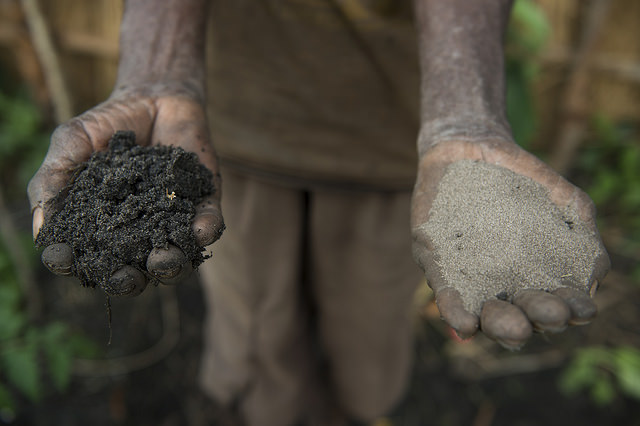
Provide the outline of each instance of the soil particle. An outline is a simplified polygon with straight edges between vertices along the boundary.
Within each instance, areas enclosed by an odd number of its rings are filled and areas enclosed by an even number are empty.
[[[470,160],[463,160],[449,165],[439,185],[439,192],[433,204],[429,219],[423,228],[429,235],[435,248],[436,260],[446,281],[460,293],[467,311],[479,314],[484,302],[491,299],[511,300],[520,289],[536,289],[550,291],[566,285],[587,292],[594,263],[601,251],[598,240],[572,209],[562,210],[550,201],[548,190],[537,182],[504,168]]]
[[[111,275],[125,265],[130,265],[146,274],[146,258],[153,248],[166,248],[169,243],[179,247],[195,268],[204,261],[203,248],[197,245],[191,225],[195,212],[195,205],[214,192],[211,172],[199,162],[196,155],[175,147],[165,146],[143,147],[135,144],[134,132],[116,132],[110,141],[107,151],[97,152],[75,173],[69,185],[53,200],[52,205],[61,207],[43,226],[35,243],[40,248],[62,242],[71,247],[74,261],[70,271],[86,286],[108,289]]]

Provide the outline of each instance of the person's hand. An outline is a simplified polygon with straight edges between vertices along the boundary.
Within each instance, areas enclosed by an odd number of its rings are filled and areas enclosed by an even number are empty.
[[[210,142],[204,109],[199,101],[181,92],[162,88],[136,90],[121,90],[105,102],[60,126],[52,134],[49,150],[41,166],[28,185],[28,194],[32,211],[34,240],[45,221],[55,212],[56,208],[50,201],[64,188],[75,169],[89,158],[93,152],[105,150],[112,135],[119,130],[135,131],[137,143],[141,145],[174,145],[197,154],[199,161],[213,173],[215,193],[197,206],[192,226],[197,242],[201,246],[207,246],[219,238],[224,228],[220,204],[220,181],[216,157]],[[148,258],[146,266],[149,273],[165,284],[174,284],[190,273],[190,266],[181,250],[174,246],[169,246],[168,250],[154,249]],[[125,266],[113,274],[110,281],[114,289],[114,295],[120,294],[139,295],[146,285],[147,279],[142,272],[131,266]],[[43,253],[43,263],[53,272],[60,275],[69,275],[73,258],[70,248],[62,243],[46,247]]]
[[[609,260],[595,225],[593,203],[585,193],[564,179],[542,162],[513,143],[501,140],[489,140],[481,142],[458,141],[440,142],[422,155],[412,202],[413,255],[425,272],[428,283],[433,289],[442,318],[463,338],[470,337],[479,329],[509,349],[518,349],[531,337],[532,331],[549,332],[561,332],[568,325],[587,324],[596,314],[597,308],[591,299],[609,267]],[[442,233],[446,231],[434,225],[436,213],[432,208],[441,190],[440,184],[447,171],[447,167],[462,160],[473,160],[480,164],[495,165],[532,180],[531,185],[541,184],[549,200],[562,211],[574,211],[576,223],[566,221],[569,227],[578,226],[583,228],[590,255],[557,253],[545,245],[545,235],[528,235],[523,238],[532,243],[526,248],[495,231],[497,246],[504,245],[504,256],[485,256],[481,248],[483,274],[479,276],[467,276],[466,265],[443,261]],[[520,204],[517,198],[500,200],[500,192],[494,191],[495,201],[466,223],[451,225],[471,229],[482,226],[482,222],[495,224],[503,220],[500,211],[507,203]],[[542,212],[523,209],[529,223]],[[532,264],[525,254],[543,250]],[[573,278],[578,267],[582,268],[582,282]],[[493,191],[492,182],[482,183],[488,191]],[[503,271],[515,271],[510,278],[501,275]],[[445,268],[459,268],[460,276]],[[473,205],[475,194],[469,194],[469,205]],[[458,282],[451,282],[454,276],[465,277]],[[565,274],[558,274],[559,265],[566,270]],[[462,232],[454,231],[453,237],[462,236]],[[514,284],[513,276],[519,276],[521,280]],[[550,259],[547,264],[539,259]]]

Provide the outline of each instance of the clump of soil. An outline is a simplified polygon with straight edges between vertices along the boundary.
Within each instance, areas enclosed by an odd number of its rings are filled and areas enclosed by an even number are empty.
[[[491,299],[509,300],[521,289],[534,289],[550,291],[565,286],[588,292],[592,272],[597,258],[603,253],[597,237],[579,218],[573,209],[562,210],[550,200],[548,190],[539,183],[501,167],[471,160],[463,160],[449,165],[442,180],[427,223],[422,228],[430,237],[434,246],[437,261],[446,282],[459,292],[468,311],[479,314],[485,301]]]
[[[71,247],[73,255],[72,274],[78,277],[83,285],[108,289],[110,276],[123,265],[131,265],[145,273],[147,257],[153,248],[166,248],[169,243],[180,248],[194,268],[204,262],[203,248],[197,245],[191,225],[197,203],[214,192],[211,172],[199,162],[197,156],[180,148],[167,146],[143,147],[135,144],[135,134],[131,132],[116,132],[110,141],[108,151],[96,152],[75,174],[68,186],[54,200],[52,205],[61,206],[60,210],[45,222],[36,240],[36,245],[41,248],[57,243],[64,243]]]

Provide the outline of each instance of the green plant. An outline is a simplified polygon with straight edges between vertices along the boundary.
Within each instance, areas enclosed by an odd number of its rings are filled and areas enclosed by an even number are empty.
[[[63,392],[69,384],[73,359],[80,356],[89,357],[95,354],[97,346],[62,322],[38,323],[29,314],[29,301],[25,289],[21,284],[25,279],[24,269],[34,267],[37,261],[30,234],[15,230],[5,205],[7,201],[12,201],[18,194],[23,197],[26,183],[41,161],[47,146],[46,134],[39,112],[24,95],[10,96],[0,91],[0,168],[5,188],[13,191],[0,191],[2,222],[0,244],[0,422],[9,421],[16,415],[23,397],[37,403],[51,389]],[[21,259],[22,263],[15,261]]]
[[[634,126],[614,123],[604,116],[598,116],[593,119],[591,136],[581,151],[576,163],[575,174],[576,178],[592,198],[598,209],[599,224],[604,236],[611,236],[607,240],[610,251],[627,258],[636,266],[628,274],[636,283],[640,283],[640,267],[637,262],[640,258],[640,186],[640,140],[638,129]]]
[[[586,390],[593,402],[600,406],[609,405],[620,394],[640,401],[640,350],[632,347],[623,346],[614,348],[596,347],[590,347],[579,349],[561,376],[559,384],[561,391],[570,396]]]
[[[40,325],[32,323],[27,315],[21,290],[15,268],[5,246],[0,245],[0,319],[0,420],[14,416],[17,409],[15,394],[23,395],[35,402],[41,400],[46,387],[45,383],[50,381],[56,390],[63,391],[67,388],[71,377],[72,360],[78,356],[87,357],[95,355],[95,345],[63,323],[57,322]]]
[[[27,181],[33,174],[42,160],[48,146],[48,133],[45,128],[40,112],[24,93],[19,92],[15,95],[8,95],[0,90],[0,165],[3,181],[11,183],[11,187],[17,192],[23,192]]]
[[[550,26],[544,14],[538,5],[533,0],[517,0],[514,4],[509,25],[507,30],[506,53],[505,65],[506,69],[507,105],[507,113],[512,129],[515,140],[521,145],[527,147],[535,133],[537,124],[534,103],[534,98],[531,92],[531,86],[538,73],[537,56],[545,45],[550,33]]]

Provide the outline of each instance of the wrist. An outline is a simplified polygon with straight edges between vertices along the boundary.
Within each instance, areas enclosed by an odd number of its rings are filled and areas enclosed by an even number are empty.
[[[475,116],[469,117],[462,115],[460,116],[446,117],[425,121],[421,124],[417,142],[417,147],[420,158],[430,149],[444,142],[455,141],[474,143],[483,143],[489,141],[497,141],[512,144],[514,143],[509,124],[505,121],[495,117],[479,118]]]
[[[202,86],[199,82],[188,79],[177,81],[152,81],[136,82],[131,84],[123,83],[115,86],[109,98],[110,99],[116,99],[141,98],[139,97],[154,99],[170,97],[185,98],[204,106],[205,102],[205,94]]]
[[[469,2],[465,0],[415,0],[416,23],[418,30],[419,51],[421,74],[421,128],[418,146],[420,155],[440,142],[453,140],[478,141],[495,138],[511,140],[511,132],[506,118],[504,62],[502,44],[504,32],[508,19],[510,0],[481,0]]]
[[[156,0],[127,0],[120,33],[120,60],[114,94],[133,89],[156,93],[168,92],[182,94],[203,101],[205,92],[204,87],[205,66],[204,61],[205,39],[208,1],[204,0],[164,0],[160,6]]]

